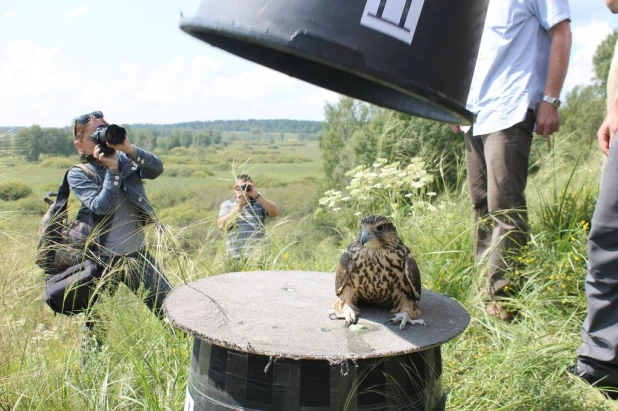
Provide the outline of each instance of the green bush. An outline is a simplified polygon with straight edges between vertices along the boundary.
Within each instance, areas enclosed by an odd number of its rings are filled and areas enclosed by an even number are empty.
[[[30,213],[40,215],[44,215],[48,208],[48,205],[44,202],[42,198],[34,196],[29,196],[21,199],[16,202],[17,207],[20,211],[24,211]]]
[[[51,157],[44,160],[39,163],[39,167],[44,168],[54,168],[67,169],[76,164],[77,160],[69,158],[63,157]]]
[[[203,174],[203,176],[214,176],[214,173],[208,168],[203,166],[197,165],[175,165],[174,164],[165,167],[164,175],[168,177],[191,177],[194,173],[199,172]]]
[[[7,201],[12,201],[21,199],[29,196],[33,194],[32,190],[27,184],[19,182],[6,182],[1,184],[0,185],[0,200]]]

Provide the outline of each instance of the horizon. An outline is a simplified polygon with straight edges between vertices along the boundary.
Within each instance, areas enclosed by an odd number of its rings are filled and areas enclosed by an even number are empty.
[[[260,119],[252,118],[242,119],[236,118],[238,119],[226,119],[204,120],[185,121],[174,123],[119,123],[131,126],[174,126],[195,123],[205,123],[228,122],[242,122],[255,121],[259,122],[278,121],[293,121],[300,122],[321,123],[325,120],[308,120],[284,118],[266,118]],[[51,127],[42,126],[38,124],[32,124],[27,126],[5,125],[0,124],[0,129],[17,129],[26,128],[37,125],[44,128],[71,128],[73,125],[68,125],[56,127],[50,126]]]

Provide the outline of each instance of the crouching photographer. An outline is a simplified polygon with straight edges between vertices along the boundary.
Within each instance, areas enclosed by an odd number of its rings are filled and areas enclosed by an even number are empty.
[[[142,179],[156,179],[163,171],[163,165],[159,158],[153,154],[131,144],[124,128],[106,122],[99,110],[76,118],[73,125],[74,143],[87,170],[75,166],[68,172],[68,182],[71,189],[82,204],[82,209],[87,209],[101,221],[98,226],[99,234],[98,257],[104,269],[103,279],[105,290],[113,294],[121,281],[135,293],[141,288],[145,291],[145,303],[160,319],[163,315],[161,311],[163,300],[170,291],[169,282],[145,246],[144,226],[153,223],[157,223],[156,216],[147,198]],[[93,317],[89,317],[86,327],[93,331],[95,325]]]

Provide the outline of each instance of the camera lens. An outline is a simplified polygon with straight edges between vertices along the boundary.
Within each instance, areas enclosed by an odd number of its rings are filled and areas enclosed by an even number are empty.
[[[105,132],[105,136],[107,140],[110,144],[120,144],[125,140],[126,136],[126,129],[117,125],[113,124],[108,126]]]
[[[248,184],[242,184],[240,187],[241,191],[246,192],[250,190],[250,185]]]

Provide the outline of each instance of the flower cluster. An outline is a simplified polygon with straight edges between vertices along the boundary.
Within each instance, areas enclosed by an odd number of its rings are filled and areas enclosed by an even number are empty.
[[[371,167],[360,166],[353,169],[346,174],[351,180],[345,191],[327,190],[319,201],[320,208],[315,212],[317,213],[327,210],[337,212],[343,209],[354,211],[355,216],[372,214],[376,213],[391,216],[428,211],[433,211],[434,207],[429,202],[429,197],[436,196],[435,192],[426,192],[427,185],[433,181],[433,176],[427,173],[424,162],[419,158],[414,158],[407,166],[401,166],[400,161],[388,164],[386,159],[380,158]]]

